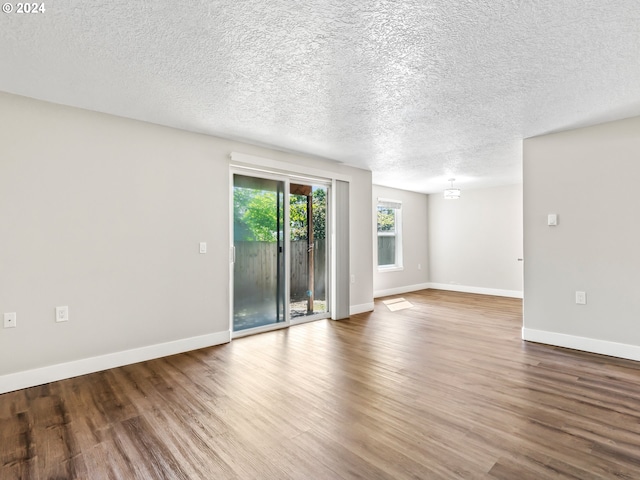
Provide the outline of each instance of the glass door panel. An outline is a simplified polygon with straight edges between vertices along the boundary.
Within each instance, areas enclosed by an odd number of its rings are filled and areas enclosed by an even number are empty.
[[[233,311],[233,330],[238,331],[271,325],[286,321],[285,308],[285,248],[284,241],[285,185],[284,181],[234,174],[233,200],[234,204],[234,245],[235,249]]]
[[[327,207],[328,187],[291,182],[289,200],[290,238],[290,275],[289,288],[290,292],[289,313],[292,320],[328,313],[327,283]]]

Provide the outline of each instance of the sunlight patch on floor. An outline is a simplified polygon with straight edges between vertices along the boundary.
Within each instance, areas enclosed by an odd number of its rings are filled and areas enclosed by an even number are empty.
[[[405,299],[401,297],[400,298],[390,299],[382,302],[388,307],[390,311],[396,311],[413,307],[413,306],[410,302],[405,300]]]

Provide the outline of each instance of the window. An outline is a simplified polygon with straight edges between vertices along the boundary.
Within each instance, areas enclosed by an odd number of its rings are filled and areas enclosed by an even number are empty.
[[[377,216],[378,266],[380,271],[402,270],[402,236],[401,209],[402,203],[399,201],[379,198],[377,204]]]

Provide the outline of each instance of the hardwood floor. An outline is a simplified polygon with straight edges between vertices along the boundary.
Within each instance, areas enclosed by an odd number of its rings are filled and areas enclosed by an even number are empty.
[[[375,313],[356,315],[342,322],[321,321],[236,340],[232,343],[0,395],[0,479],[453,479],[640,478],[640,363],[522,342],[520,300],[430,290],[404,295],[415,307],[394,312],[378,301]]]

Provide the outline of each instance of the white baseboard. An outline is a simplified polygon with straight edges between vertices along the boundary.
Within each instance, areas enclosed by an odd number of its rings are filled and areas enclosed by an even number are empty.
[[[378,298],[392,295],[396,295],[406,293],[423,290],[430,288],[431,283],[421,283],[407,286],[392,288],[390,289],[378,290],[374,292],[374,298]]]
[[[523,298],[523,292],[515,290],[508,290],[488,288],[468,286],[450,284],[434,283],[430,283],[428,288],[468,293],[470,293],[514,298]]]
[[[0,376],[0,394],[87,374],[175,354],[226,343],[230,341],[230,331],[225,331],[138,348],[59,364],[34,369]]]
[[[374,303],[373,302],[359,305],[351,305],[350,308],[350,315],[353,315],[361,313],[369,312],[374,310]]]
[[[526,328],[522,327],[522,339],[528,341],[589,352],[637,361],[640,361],[640,346],[613,342],[559,333]]]

